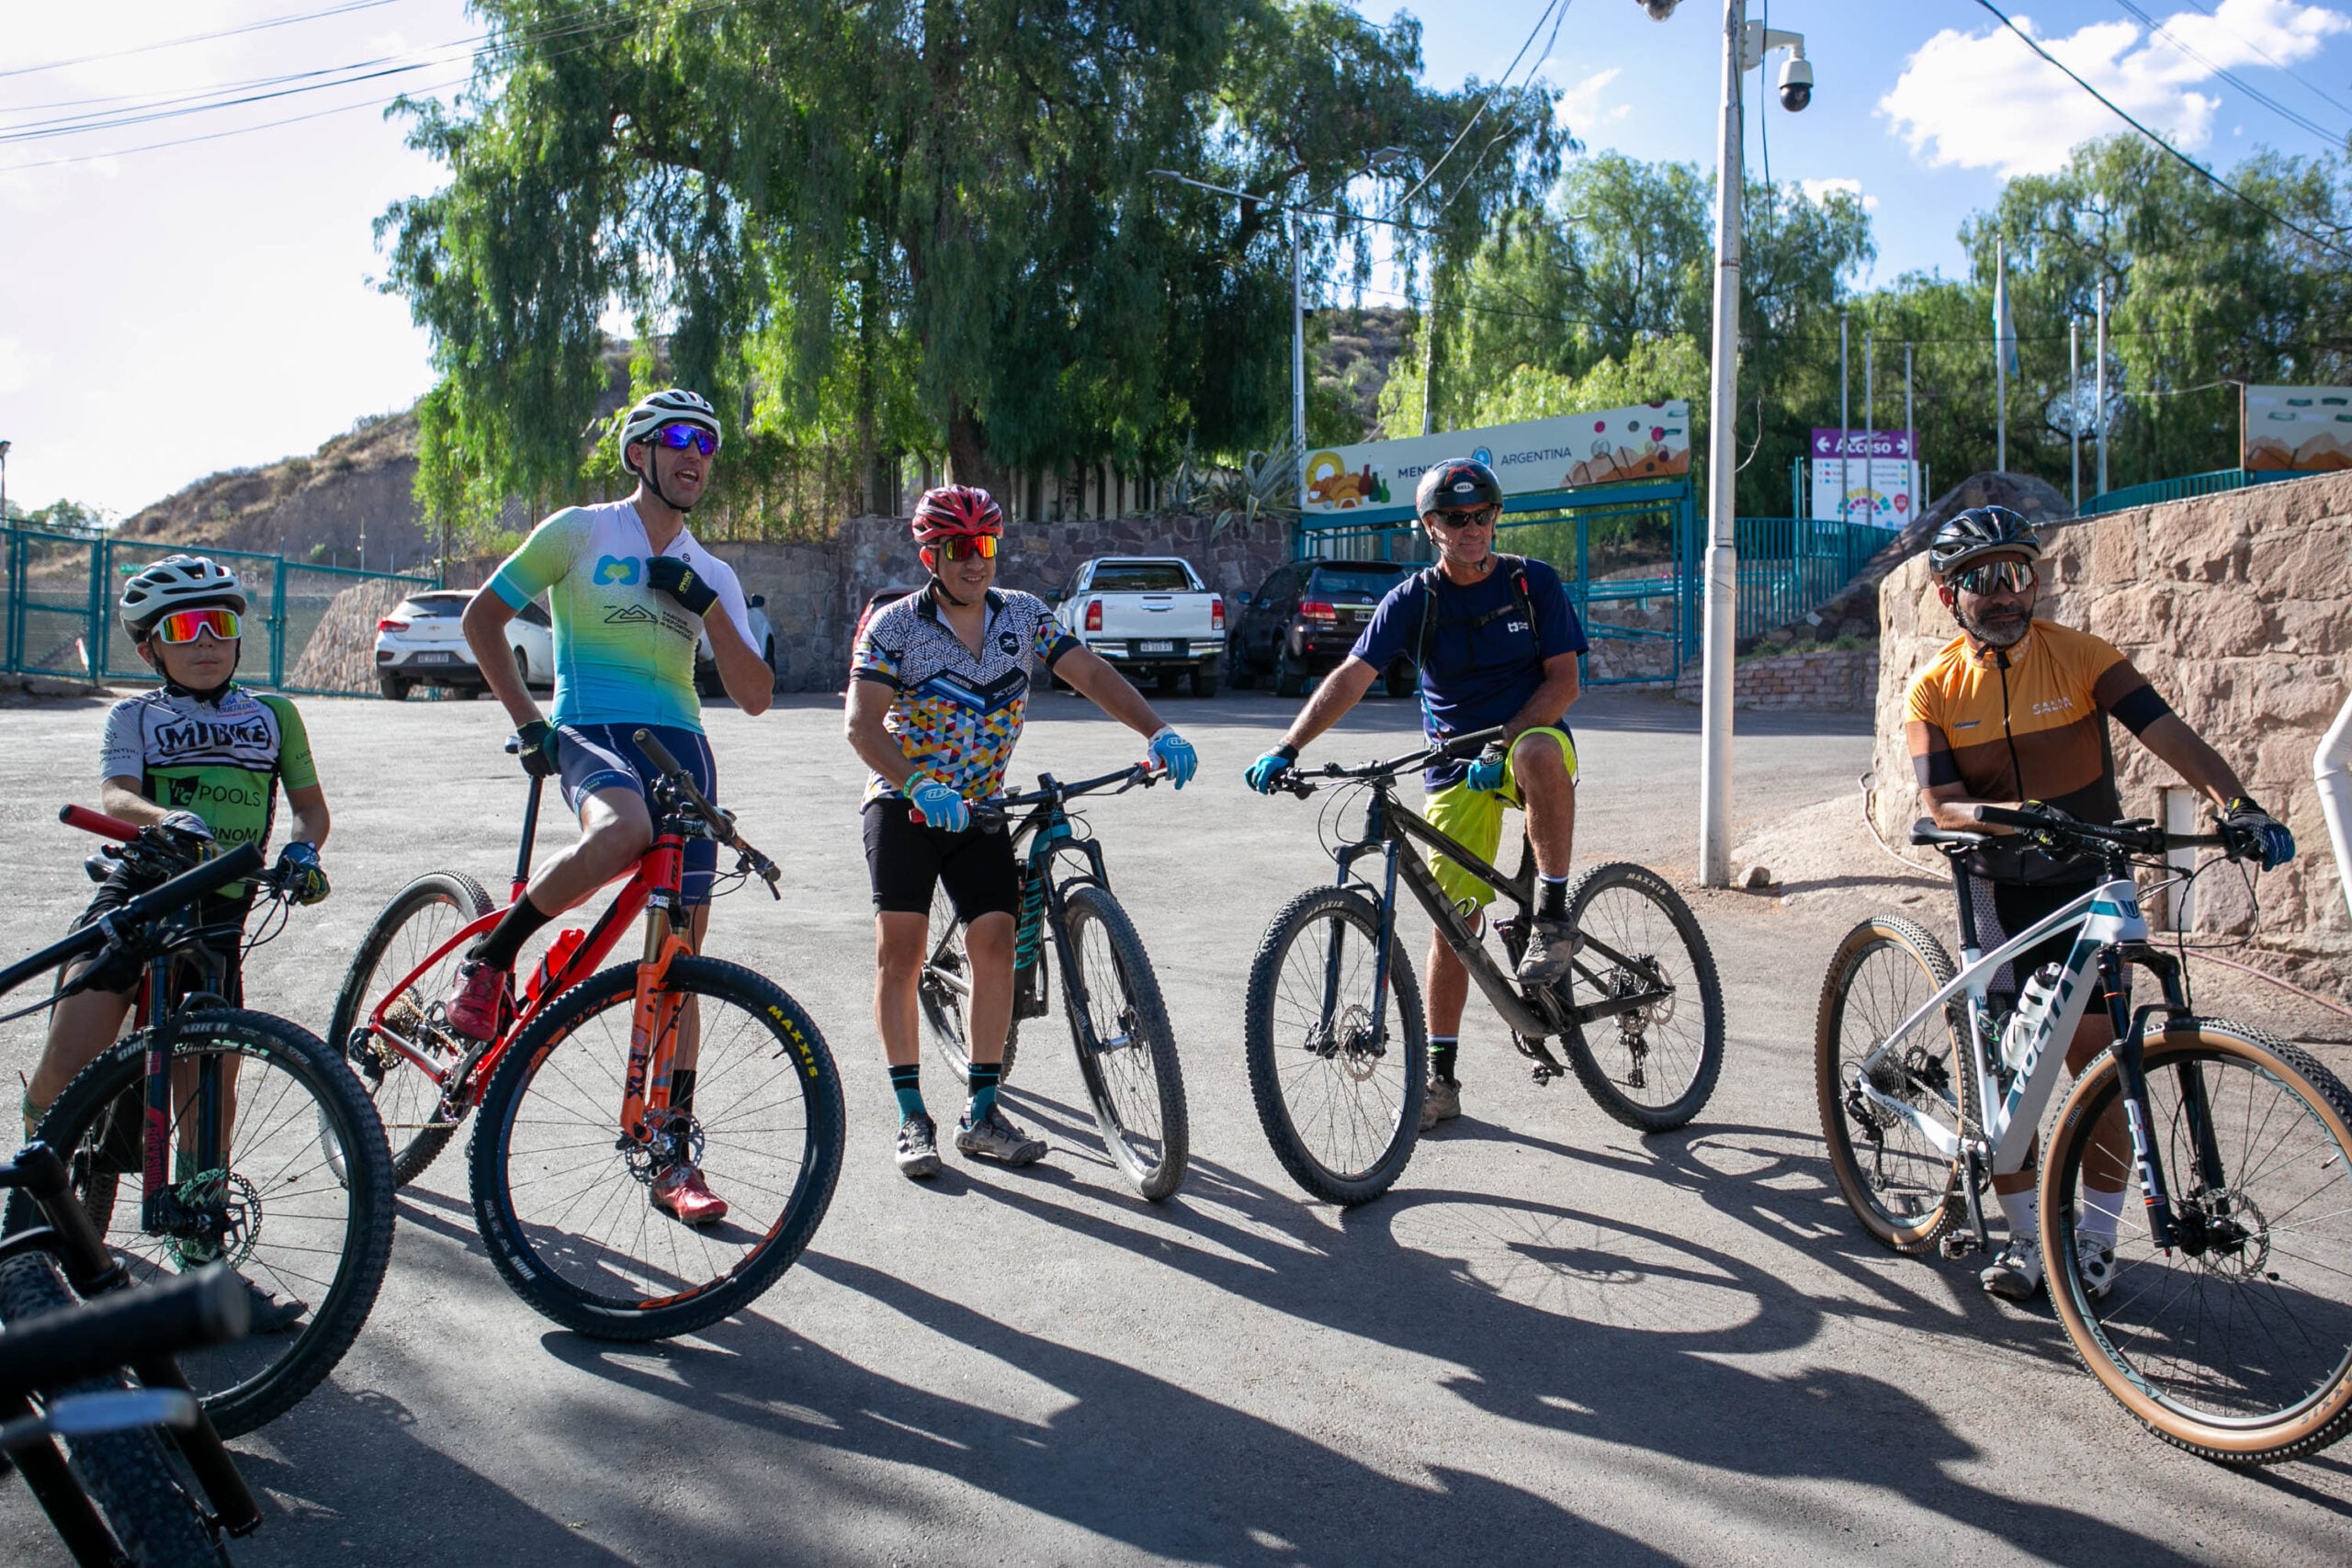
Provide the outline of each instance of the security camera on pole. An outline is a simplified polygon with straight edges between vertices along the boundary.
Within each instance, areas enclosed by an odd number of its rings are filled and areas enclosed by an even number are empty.
[[[1723,887],[1730,882],[1733,655],[1736,631],[1736,423],[1741,238],[1743,85],[1745,74],[1777,51],[1790,54],[1779,75],[1779,92],[1783,107],[1793,113],[1810,105],[1815,81],[1801,34],[1768,28],[1746,20],[1746,0],[1724,0],[1719,168],[1716,189],[1715,269],[1709,412],[1709,542],[1704,559],[1705,600],[1702,645],[1702,773],[1699,862],[1702,885]],[[1664,21],[1680,0],[1639,0],[1652,18]]]

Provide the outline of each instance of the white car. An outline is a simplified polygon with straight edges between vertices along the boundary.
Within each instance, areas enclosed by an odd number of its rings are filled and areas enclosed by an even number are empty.
[[[1180,558],[1101,557],[1082,563],[1067,592],[1057,594],[1056,616],[1065,630],[1093,652],[1116,665],[1134,682],[1156,679],[1159,691],[1171,692],[1187,678],[1195,697],[1209,697],[1216,692],[1226,648],[1226,611],[1223,596],[1207,589],[1192,565]]]
[[[451,694],[470,700],[488,688],[461,629],[461,615],[473,595],[469,590],[431,591],[408,596],[378,623],[375,657],[380,693],[389,700],[402,701],[419,684],[435,686]],[[548,611],[535,602],[525,606],[507,625],[506,633],[515,667],[527,686],[551,689],[556,670]]]
[[[772,625],[764,613],[764,594],[752,594],[747,601],[750,645],[758,649],[770,671],[772,683],[776,671],[775,644]],[[706,632],[700,639],[696,650],[694,678],[698,694],[707,699],[724,696],[724,688],[716,665],[714,650]]]

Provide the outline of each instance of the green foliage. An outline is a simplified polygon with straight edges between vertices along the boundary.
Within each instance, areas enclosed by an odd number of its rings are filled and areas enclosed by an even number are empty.
[[[94,536],[107,528],[109,519],[101,509],[62,498],[43,507],[28,511],[13,502],[8,504],[6,521],[17,525],[52,533],[88,536]]]

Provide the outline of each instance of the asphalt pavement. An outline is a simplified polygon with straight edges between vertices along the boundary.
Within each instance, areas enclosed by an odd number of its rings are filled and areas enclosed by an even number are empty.
[[[1259,1134],[1241,1059],[1242,985],[1260,934],[1290,895],[1329,877],[1311,804],[1249,795],[1238,777],[1293,705],[1250,693],[1159,703],[1202,752],[1196,784],[1105,800],[1087,814],[1158,971],[1180,1041],[1193,1132],[1190,1182],[1162,1206],[1136,1200],[1102,1152],[1058,1017],[1029,1023],[1008,1108],[1053,1146],[1023,1171],[949,1162],[934,1185],[901,1180],[888,1156],[895,1114],[869,1019],[871,921],[855,808],[863,774],[841,738],[837,698],[786,697],[767,716],[710,715],[723,797],[786,870],[786,900],[740,894],[718,907],[711,948],[772,975],[815,1016],[844,1076],[851,1141],[838,1195],[808,1253],[749,1314],[666,1346],[605,1345],[554,1327],[509,1293],[482,1254],[455,1150],[402,1196],[391,1272],[362,1337],[327,1385],[237,1450],[271,1517],[236,1552],[245,1563],[1222,1562],[1808,1562],[1855,1551],[1886,1563],[2342,1562],[2352,1556],[2352,1450],[2248,1475],[2191,1460],[2143,1432],[2082,1372],[2052,1314],[1984,1297],[1970,1266],[1896,1258],[1864,1237],[1835,1193],[1814,1116],[1809,1046],[1821,972],[1847,925],[1917,885],[1850,880],[1805,898],[1692,893],[1725,983],[1730,1052],[1714,1100],[1690,1128],[1644,1140],[1601,1115],[1572,1080],[1534,1087],[1494,1016],[1474,999],[1462,1051],[1465,1116],[1426,1142],[1388,1197],[1348,1213],[1309,1201],[1283,1175]],[[524,794],[493,704],[303,702],[335,826],[324,856],[336,893],[253,960],[250,1001],[322,1032],[346,956],[376,908],[417,872],[449,865],[503,890]],[[1580,706],[1579,863],[1635,859],[1690,886],[1696,844],[1697,711],[1653,696],[1598,694]],[[85,898],[80,840],[52,819],[62,800],[96,801],[100,704],[51,704],[0,711],[0,818],[17,892],[0,919],[0,953],[48,942]],[[1851,790],[1871,752],[1863,716],[1741,716],[1736,777],[1744,824]],[[1074,696],[1038,697],[1014,774],[1101,773],[1140,746]],[[1407,748],[1412,705],[1374,697],[1309,756],[1354,761]],[[20,1485],[0,1482],[0,1562],[66,1561]],[[0,1026],[0,1068],[28,1069],[39,1035],[28,1021]],[[952,1105],[950,1078],[926,1064],[933,1110]]]

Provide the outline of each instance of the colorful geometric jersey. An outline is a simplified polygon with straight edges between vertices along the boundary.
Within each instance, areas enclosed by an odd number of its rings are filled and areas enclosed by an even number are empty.
[[[912,594],[890,604],[869,619],[854,652],[852,677],[887,685],[895,694],[884,722],[917,769],[953,786],[969,801],[997,794],[1022,728],[1033,660],[1048,669],[1078,643],[1056,621],[1046,602],[1027,592],[991,590],[987,593],[982,650],[977,658],[939,615],[930,592]],[[872,774],[864,799],[869,802],[897,793],[880,774]]]
[[[559,725],[628,723],[668,725],[700,732],[699,701],[693,683],[694,660],[704,621],[646,584],[647,562],[655,553],[633,503],[625,501],[563,510],[544,520],[492,576],[488,585],[517,611],[545,592],[550,601],[556,663],[553,722]],[[662,553],[684,559],[718,592],[718,602],[749,641],[750,630],[745,599],[734,572],[683,530]]]
[[[232,683],[215,704],[159,690],[118,702],[106,716],[100,778],[136,778],[141,794],[168,809],[191,811],[204,821],[224,851],[248,842],[266,848],[273,821],[276,787],[306,788],[318,783],[304,725],[289,700],[275,695],[257,696]],[[242,885],[223,890],[225,898],[242,897]]]

